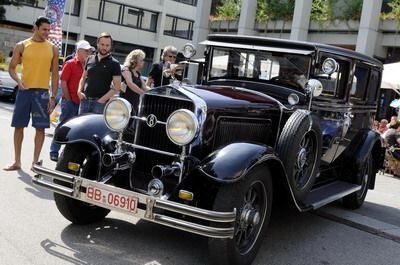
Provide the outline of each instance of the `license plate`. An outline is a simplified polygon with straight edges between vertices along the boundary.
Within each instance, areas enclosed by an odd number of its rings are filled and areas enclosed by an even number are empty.
[[[86,197],[88,200],[103,204],[103,205],[110,206],[114,208],[122,210],[133,213],[137,213],[137,208],[138,198],[121,194],[119,193],[96,187],[88,185],[86,191]]]

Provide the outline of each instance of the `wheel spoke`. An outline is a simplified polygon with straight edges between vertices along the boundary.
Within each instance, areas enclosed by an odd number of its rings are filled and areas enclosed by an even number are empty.
[[[310,141],[309,137],[305,137],[305,139],[303,147],[307,148],[309,145],[309,141]]]
[[[248,203],[250,202],[252,196],[253,190],[254,189],[251,189],[246,193],[245,198],[245,202]]]
[[[240,245],[243,235],[243,230],[241,230],[240,229],[239,234],[237,237],[237,244]]]
[[[251,200],[249,202],[253,205],[257,197],[257,193],[255,191],[252,195]]]

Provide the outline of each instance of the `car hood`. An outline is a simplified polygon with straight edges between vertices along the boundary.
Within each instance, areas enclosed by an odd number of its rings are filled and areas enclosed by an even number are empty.
[[[177,86],[170,85],[170,86],[161,87],[151,90],[148,94],[164,94],[168,91],[167,93],[173,96],[177,96],[178,97],[183,96],[179,91],[183,90],[200,98],[206,103],[208,109],[238,109],[261,108],[270,108],[279,109],[284,106],[279,101],[272,97],[257,91],[253,91],[248,89],[232,86],[222,86],[218,85],[206,86],[191,86],[187,85]]]

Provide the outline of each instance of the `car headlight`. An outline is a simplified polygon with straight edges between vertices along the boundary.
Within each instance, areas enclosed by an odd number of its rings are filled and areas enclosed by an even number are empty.
[[[175,111],[171,114],[167,120],[166,125],[166,131],[169,138],[172,142],[178,145],[186,145],[192,142],[198,131],[198,127],[199,127],[197,119],[193,112],[185,109],[180,109]]]
[[[127,100],[120,98],[116,98],[111,100],[106,104],[106,105],[104,109],[104,119],[106,124],[108,128],[114,131],[121,131],[127,126],[129,122],[132,109],[131,105]]]

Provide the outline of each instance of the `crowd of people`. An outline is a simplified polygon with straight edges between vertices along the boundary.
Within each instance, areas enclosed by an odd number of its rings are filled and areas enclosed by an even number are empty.
[[[58,48],[47,40],[50,32],[50,19],[41,16],[37,18],[33,26],[33,36],[18,43],[14,49],[9,66],[10,76],[18,83],[18,93],[15,104],[11,126],[14,127],[14,162],[2,169],[9,171],[21,169],[21,153],[24,131],[32,116],[32,125],[36,130],[34,144],[34,153],[32,164],[38,163],[45,136],[44,129],[50,127],[50,113],[54,110],[56,103],[56,96],[60,80],[62,92],[61,113],[56,131],[67,120],[78,115],[89,113],[102,113],[108,100],[117,95],[129,101],[132,105],[133,111],[138,112],[139,96],[152,87],[169,84],[171,77],[163,76],[163,69],[175,63],[178,52],[176,48],[172,46],[164,47],[160,62],[153,64],[146,83],[142,80],[141,71],[144,65],[145,53],[139,49],[131,51],[126,58],[122,70],[119,62],[111,54],[113,39],[109,33],[101,33],[97,39],[97,49],[91,46],[86,40],[77,41],[74,55],[64,62],[60,77],[58,71]],[[52,141],[50,149],[50,159],[54,161],[58,160],[60,145]],[[21,78],[17,75],[16,68],[18,64],[22,64],[22,73]],[[48,88],[51,79],[51,89]]]
[[[400,121],[399,121],[397,116],[392,116],[390,120],[390,122],[386,119],[382,119],[380,122],[376,120],[374,122],[374,127],[373,129],[380,134],[382,138],[387,144],[392,145],[396,144],[396,143],[400,145]]]

